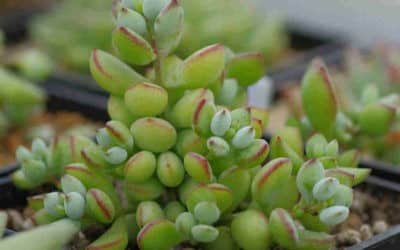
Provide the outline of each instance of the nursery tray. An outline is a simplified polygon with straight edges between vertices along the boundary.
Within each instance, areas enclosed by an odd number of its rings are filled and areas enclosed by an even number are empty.
[[[105,97],[86,92],[78,91],[74,89],[69,88],[60,83],[56,82],[48,82],[43,85],[48,95],[47,106],[47,111],[51,112],[56,111],[67,111],[76,112],[82,114],[84,117],[89,118],[94,121],[101,121],[103,122],[108,120],[108,114],[107,116],[106,106],[107,98]],[[0,168],[0,176],[6,175],[13,171],[17,168],[17,162]]]
[[[397,250],[400,243],[400,225],[393,226],[384,233],[375,236],[368,240],[354,246],[345,248],[345,250]],[[0,209],[19,208],[26,206],[26,198],[32,195],[39,194],[32,191],[23,191],[16,188],[12,182],[9,176],[0,177]],[[369,187],[371,187],[375,190],[392,193],[396,193],[400,195],[400,185],[378,177],[370,176],[363,185]],[[13,230],[8,231],[11,235]]]
[[[326,51],[330,51],[343,47],[342,42],[325,37],[317,37],[307,34],[302,33],[289,27],[290,45],[289,49],[290,51],[288,57],[283,57],[281,61],[273,65],[269,71],[279,71],[289,65],[292,65],[292,62],[301,59],[308,58],[309,51],[313,54]],[[99,87],[91,76],[81,73],[70,71],[63,69],[58,69],[50,76],[49,81],[51,82],[56,81],[75,88],[103,95],[109,95]]]
[[[331,67],[334,66],[340,69],[344,60],[345,52],[344,47],[328,48],[330,47],[323,47],[314,50],[309,53],[303,58],[288,68],[284,69],[283,68],[268,72],[267,75],[273,82],[275,98],[277,98],[277,93],[281,92],[287,86],[295,84],[299,84],[310,63],[313,58],[318,57],[322,58],[327,65]],[[370,168],[372,169],[372,174],[396,182],[400,182],[400,167],[393,164],[378,160],[365,159],[361,159],[360,164],[361,167]],[[270,139],[272,137],[268,132],[264,134],[265,139]]]

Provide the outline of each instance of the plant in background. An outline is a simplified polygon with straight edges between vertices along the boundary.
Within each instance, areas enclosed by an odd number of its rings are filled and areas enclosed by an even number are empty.
[[[26,123],[31,116],[36,112],[40,111],[45,101],[45,93],[38,87],[26,80],[19,77],[7,69],[0,67],[0,136],[4,136],[11,127],[16,126],[21,126]]]
[[[343,84],[333,85],[327,70],[321,61],[317,59],[312,62],[310,67],[303,79],[301,91],[303,108],[305,117],[301,122],[294,122],[301,125],[304,135],[310,135],[314,130],[322,133],[329,138],[337,138],[340,143],[349,147],[357,147],[378,156],[386,155],[388,159],[395,163],[397,162],[394,156],[396,151],[396,146],[392,147],[390,141],[396,138],[395,135],[399,125],[400,109],[400,98],[395,90],[396,86],[395,82],[387,84],[383,77],[388,75],[377,69],[384,65],[381,65],[370,68],[374,63],[364,69],[364,65],[353,62],[349,68],[348,77],[343,80]],[[387,85],[394,85],[390,90],[386,88]],[[370,82],[374,78],[377,82]],[[372,77],[364,78],[370,75]],[[356,60],[355,56],[352,60]],[[336,87],[339,91],[335,90]]]
[[[18,76],[4,67],[8,63],[0,62],[0,137],[4,136],[11,127],[16,126],[21,126],[28,121],[32,114],[41,110],[46,97],[43,91],[32,83]],[[4,57],[5,52],[4,45],[5,39],[1,30],[0,31],[0,56]],[[32,70],[29,72],[37,72],[36,70]],[[39,65],[41,63],[35,62]]]
[[[191,0],[181,0],[181,3],[184,8],[186,14],[185,29],[182,42],[178,49],[178,55],[187,56],[204,46],[218,42],[228,46],[236,52],[251,51],[259,51],[264,55],[268,64],[271,64],[281,57],[283,52],[288,46],[288,36],[281,18],[272,15],[266,17],[259,14],[249,0],[223,0],[217,1],[207,0],[203,1]]]
[[[372,102],[379,100],[392,108],[397,109],[396,115],[389,130],[383,136],[370,138],[363,137],[356,142],[369,153],[381,159],[386,160],[395,164],[400,164],[400,111],[400,100],[399,95],[394,93],[400,93],[400,53],[398,48],[387,45],[383,45],[374,49],[369,56],[363,56],[360,51],[353,50],[347,54],[346,73],[338,84],[339,99],[346,113],[353,114],[364,109],[363,106],[368,105]],[[382,118],[375,117],[377,120]]]
[[[284,128],[269,144],[260,137],[268,119],[266,111],[252,107],[237,107],[244,97],[224,85],[231,84],[244,88],[263,75],[263,61],[259,54],[233,54],[229,49],[217,44],[206,47],[183,59],[171,53],[179,44],[183,30],[183,9],[176,0],[135,0],[135,11],[116,1],[114,10],[117,25],[112,34],[113,44],[119,58],[100,50],[93,50],[90,62],[92,74],[100,86],[110,93],[108,109],[111,119],[96,135],[96,143],[83,138],[71,140],[56,141],[49,147],[39,139],[34,142],[30,151],[25,148],[18,149],[17,154],[22,167],[13,177],[18,186],[29,188],[47,182],[57,183],[58,191],[33,197],[27,202],[35,212],[33,219],[38,224],[46,224],[66,218],[79,222],[83,230],[99,224],[106,228],[105,233],[89,245],[86,249],[126,249],[129,243],[145,250],[167,250],[182,244],[205,249],[269,249],[274,245],[290,249],[330,249],[334,238],[326,233],[330,227],[346,220],[352,200],[352,187],[365,179],[369,173],[369,169],[357,169],[357,155],[354,150],[339,155],[337,141],[328,142],[322,135],[316,135],[307,143],[305,156],[300,132],[294,127]],[[146,75],[141,75],[130,66],[151,66]],[[272,160],[265,165],[269,152]]]
[[[94,0],[77,0],[75,1],[64,1],[52,10],[37,17],[32,24],[30,28],[30,33],[34,42],[38,44],[42,49],[50,54],[53,59],[63,66],[78,71],[88,72],[88,67],[87,62],[93,48],[100,48],[106,50],[111,50],[111,44],[109,36],[104,35],[112,31],[113,24],[109,15],[110,1]]]
[[[288,43],[288,38],[281,19],[274,17],[262,18],[251,8],[249,3],[238,0],[203,1],[187,0],[181,1],[187,16],[184,26],[183,40],[176,52],[179,57],[186,57],[205,46],[216,43],[225,44],[235,52],[254,51],[260,51],[265,56],[267,64],[274,62],[281,56]],[[111,2],[96,0],[84,1],[65,1],[52,11],[36,18],[30,30],[34,42],[46,51],[63,67],[82,72],[89,72],[87,61],[90,56],[92,49],[96,48],[106,51],[112,51],[111,38],[105,34],[112,32],[113,24],[110,18],[105,18],[109,13]],[[131,9],[140,8],[140,2],[130,1],[124,1],[125,5]]]

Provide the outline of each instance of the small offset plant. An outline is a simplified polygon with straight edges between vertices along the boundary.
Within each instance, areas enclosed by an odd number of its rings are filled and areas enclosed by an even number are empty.
[[[327,233],[332,226],[342,223],[348,216],[353,194],[352,187],[368,177],[369,169],[357,169],[357,155],[353,150],[340,155],[336,140],[329,142],[319,133],[307,142],[305,155],[300,131],[292,126],[279,131],[270,144],[260,138],[268,117],[265,111],[252,107],[236,107],[243,97],[237,92],[232,92],[231,84],[245,88],[263,75],[263,59],[257,54],[251,53],[235,55],[229,49],[218,44],[201,49],[184,60],[171,53],[179,44],[183,29],[183,9],[176,0],[143,0],[136,11],[116,2],[114,12],[118,24],[111,35],[118,57],[99,50],[93,50],[90,62],[92,74],[100,86],[110,93],[108,109],[111,119],[96,135],[96,143],[83,137],[55,140],[49,147],[41,140],[34,141],[31,151],[22,147],[16,152],[22,168],[12,176],[17,186],[31,188],[47,182],[55,183],[60,190],[28,199],[29,206],[35,211],[33,219],[39,225],[67,219],[77,221],[83,230],[95,225],[104,225],[105,233],[89,245],[86,249],[125,249],[129,245],[145,250],[168,250],[182,245],[198,249],[234,249],[265,250],[277,246],[288,249],[330,249],[335,239]],[[152,65],[146,76],[136,72],[130,65]],[[29,249],[31,242],[24,241],[19,249]],[[269,154],[271,160],[266,163]],[[7,246],[3,241],[0,246]]]
[[[304,135],[308,136],[315,131],[322,133],[328,138],[337,138],[340,143],[350,148],[357,147],[378,157],[382,157],[396,163],[395,157],[396,153],[396,142],[393,146],[391,142],[396,138],[395,134],[399,132],[400,116],[400,97],[396,89],[398,85],[394,82],[389,83],[382,78],[386,75],[384,69],[378,70],[382,63],[372,68],[373,62],[369,67],[354,63],[349,67],[348,78],[344,78],[342,84],[334,85],[328,72],[322,61],[315,59],[303,78],[301,90],[303,108],[305,116],[300,122],[296,122],[302,129]],[[352,61],[356,60],[353,55]]]

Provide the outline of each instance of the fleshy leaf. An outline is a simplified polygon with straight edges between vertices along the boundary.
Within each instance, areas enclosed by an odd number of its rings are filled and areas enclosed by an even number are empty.
[[[296,246],[299,240],[299,234],[295,224],[292,218],[286,210],[279,208],[276,209],[270,214],[270,230],[274,241],[278,243],[278,245],[287,249],[296,249]]]
[[[298,199],[298,195],[295,178],[291,175],[293,166],[290,160],[286,158],[278,158],[273,160],[261,169],[254,178],[252,185],[252,196],[267,214],[276,208],[286,208],[288,209],[294,206]],[[281,197],[283,196],[287,197],[284,199],[278,199],[275,197]],[[281,184],[285,182],[285,186]]]
[[[224,68],[225,58],[225,50],[222,45],[216,44],[217,45],[212,45],[202,49],[196,52],[186,59],[183,66],[182,79],[184,83],[184,87],[187,89],[194,89],[208,86],[212,82],[216,80],[221,74]]]
[[[244,54],[239,54],[234,57],[228,62],[227,67],[227,78],[235,78],[241,86],[246,87],[255,83],[264,75],[265,71],[265,64],[263,56],[259,53],[242,53]]]
[[[239,246],[244,249],[249,250],[263,250],[268,249],[271,244],[271,239],[269,229],[268,220],[265,216],[261,211],[253,210],[247,210],[235,215],[235,216],[232,222],[231,227],[232,236]],[[248,230],[248,228],[252,228],[252,230]]]
[[[61,247],[68,243],[75,234],[79,232],[80,228],[80,224],[77,222],[68,219],[64,219],[48,225],[43,226],[24,232],[19,233],[5,239],[0,242],[0,250],[8,250],[12,249],[25,250],[48,250],[61,249]]]
[[[127,65],[117,58],[106,52],[99,50],[94,49],[90,61],[90,67],[92,75],[98,84],[104,89],[114,95],[119,96],[123,95],[128,88],[133,85],[137,83],[145,81],[145,78],[136,72]]]
[[[233,203],[230,209],[233,211],[246,197],[249,191],[251,183],[251,177],[248,170],[241,168],[237,167],[233,167],[226,170],[220,175],[218,183],[222,184],[231,189],[233,193]]]
[[[168,55],[173,49],[177,47],[181,39],[183,31],[183,8],[179,5],[177,0],[171,0],[169,4],[162,10],[155,21],[154,28],[154,34],[157,47],[157,52],[163,55]]]
[[[128,235],[127,226],[124,218],[122,217],[116,220],[113,224],[110,229],[109,229],[95,241],[88,246],[87,246],[86,250],[125,250],[128,244]]]
[[[299,240],[298,245],[296,249],[301,250],[329,250],[333,246],[335,239],[334,237],[328,234],[321,232],[314,232],[306,230],[299,230]]]
[[[386,105],[377,103],[375,104],[370,104],[364,107],[359,116],[359,122],[361,131],[369,135],[374,136],[382,136],[388,132],[394,120],[396,112],[396,109]]]
[[[167,220],[159,220],[148,224],[143,227],[140,231],[137,237],[137,242],[140,249],[145,250],[156,250],[154,249],[163,250],[168,250],[172,248],[176,245],[181,241],[181,236],[177,230],[174,224]]]
[[[336,98],[333,86],[330,77],[326,68],[322,61],[318,59],[314,59],[310,66],[302,81],[302,100],[304,111],[307,117],[314,129],[322,133],[326,136],[332,136],[332,129],[335,123],[336,115],[338,110]]]
[[[143,36],[147,33],[147,29],[145,20],[142,15],[131,9],[122,6],[118,14],[117,23],[118,26],[124,26],[134,31]]]
[[[135,32],[124,26],[120,26],[115,29],[112,36],[113,44],[114,47],[117,51],[120,57],[125,61],[131,64],[136,65],[146,65],[152,62],[156,58],[156,54],[151,46],[145,39]]]

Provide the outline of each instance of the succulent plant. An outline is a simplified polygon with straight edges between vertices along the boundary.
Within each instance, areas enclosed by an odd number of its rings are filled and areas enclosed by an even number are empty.
[[[352,64],[348,67],[348,71],[340,83],[334,85],[326,68],[321,60],[317,59],[312,62],[303,79],[301,91],[303,108],[305,116],[301,121],[296,122],[302,129],[304,135],[308,136],[314,131],[322,133],[329,138],[337,138],[339,143],[349,148],[357,147],[371,153],[379,158],[383,157],[394,163],[400,163],[390,156],[400,149],[392,141],[396,139],[396,135],[399,131],[400,118],[400,97],[397,93],[397,82],[387,81],[389,68],[385,69],[383,63],[371,62],[366,65],[354,62],[357,57],[354,53],[351,58]]]
[[[372,154],[376,157],[396,164],[400,164],[400,159],[399,155],[400,149],[399,143],[400,127],[400,99],[398,93],[400,93],[400,85],[399,74],[400,66],[399,61],[400,53],[398,48],[387,45],[381,45],[370,52],[370,56],[362,55],[360,51],[354,50],[348,51],[346,63],[346,74],[343,79],[343,83],[339,85],[339,95],[343,97],[339,99],[345,112],[351,114],[364,108],[361,107],[374,100],[378,101],[398,110],[389,130],[384,133],[384,136],[369,138],[363,138],[352,144],[358,143],[368,153]],[[365,125],[363,130],[368,130]]]
[[[180,0],[187,17],[184,25],[183,40],[176,52],[179,57],[186,57],[198,50],[210,44],[219,43],[225,44],[236,52],[259,51],[265,56],[267,64],[271,64],[281,57],[288,44],[288,38],[281,18],[273,16],[264,19],[253,10],[250,3],[239,0],[200,1],[192,0]],[[49,53],[59,64],[65,68],[85,73],[89,71],[87,61],[90,56],[92,49],[97,48],[108,52],[112,51],[112,42],[108,34],[113,30],[113,21],[109,18],[105,18],[109,13],[111,1],[107,2],[99,0],[82,0],[78,1],[66,1],[47,13],[38,16],[29,29],[35,43]],[[146,29],[145,24],[138,16],[129,11],[120,12],[120,22],[125,23],[137,22],[142,27],[137,27],[140,35]],[[129,1],[124,1],[125,5],[135,11],[141,8],[141,2]]]
[[[19,64],[18,68],[23,75],[37,76],[43,73],[44,71],[40,69],[40,65],[44,65],[40,61],[41,56],[39,52],[36,52],[36,56],[31,57],[31,60],[24,60],[29,58],[22,55],[19,59],[15,58],[15,61],[11,63],[4,44],[5,37],[0,29],[0,137],[4,136],[12,127],[24,125],[32,115],[40,111],[46,98],[44,91],[39,87],[8,69],[6,66],[15,66]],[[36,67],[29,67],[33,65]]]
[[[20,126],[26,122],[32,114],[40,110],[46,98],[43,90],[26,80],[16,75],[7,69],[0,67],[0,136],[2,136],[13,126]]]
[[[316,135],[307,143],[305,156],[300,132],[294,127],[284,128],[269,144],[261,138],[268,117],[266,111],[252,107],[238,107],[237,95],[231,94],[232,98],[221,105],[220,95],[227,95],[229,88],[219,88],[229,82],[234,82],[244,88],[262,76],[262,58],[257,54],[234,55],[229,49],[217,44],[206,47],[183,60],[172,53],[179,43],[183,30],[183,9],[176,0],[143,0],[134,11],[116,1],[114,8],[117,26],[111,36],[119,58],[100,50],[93,50],[90,62],[92,74],[100,86],[110,93],[108,111],[112,120],[97,132],[96,143],[83,139],[55,143],[50,147],[37,140],[31,151],[20,147],[18,154],[23,169],[13,175],[16,184],[28,188],[47,182],[58,183],[59,190],[30,199],[30,207],[36,211],[32,219],[38,224],[45,224],[66,218],[79,221],[83,229],[96,224],[106,226],[106,232],[86,249],[125,249],[129,243],[145,250],[167,250],[182,244],[209,249],[269,249],[274,244],[291,249],[330,249],[334,238],[326,233],[332,225],[339,224],[347,218],[352,200],[352,187],[365,179],[369,173],[369,169],[357,169],[357,159],[348,153],[339,154],[338,144],[334,141],[328,143],[323,135]],[[147,75],[142,75],[133,69],[131,65],[152,65]],[[266,163],[269,153],[272,160]]]

